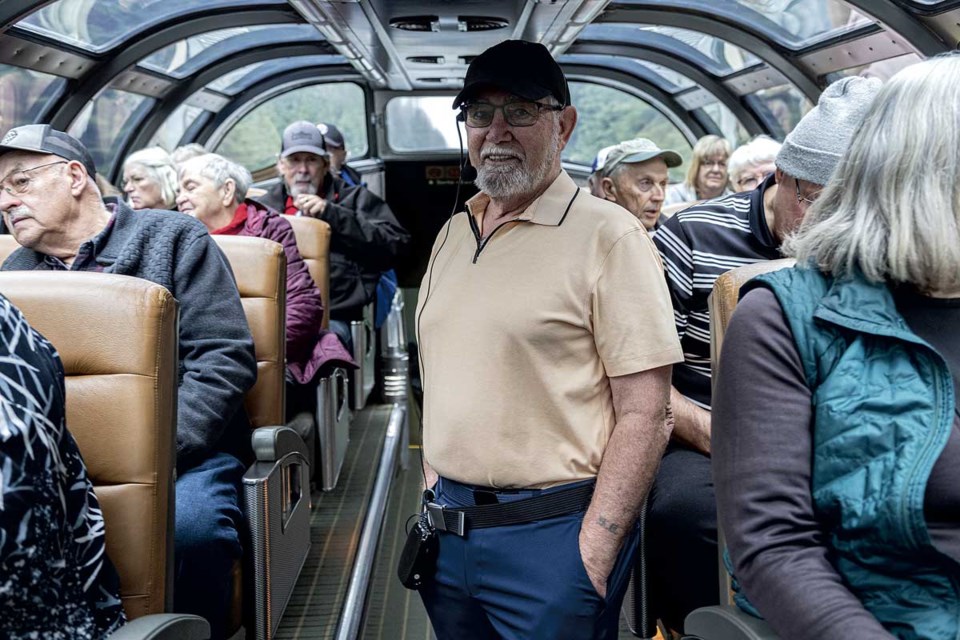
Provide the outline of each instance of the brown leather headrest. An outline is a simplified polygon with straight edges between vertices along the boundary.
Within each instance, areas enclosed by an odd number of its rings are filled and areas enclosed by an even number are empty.
[[[309,217],[284,215],[292,227],[296,238],[298,250],[306,263],[311,276],[320,290],[324,310],[322,326],[326,330],[329,326],[330,305],[329,300],[329,250],[331,235],[331,228],[327,222]]]

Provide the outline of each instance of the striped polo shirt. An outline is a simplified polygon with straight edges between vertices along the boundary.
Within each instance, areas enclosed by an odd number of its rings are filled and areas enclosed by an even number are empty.
[[[654,237],[654,242],[660,252],[672,301],[677,331],[681,339],[684,362],[673,367],[673,384],[679,392],[699,406],[710,409],[711,400],[710,321],[707,300],[717,277],[727,271],[747,264],[780,258],[779,245],[767,225],[763,205],[763,196],[767,188],[775,183],[771,175],[756,190],[724,196],[697,204],[676,214],[662,224]]]

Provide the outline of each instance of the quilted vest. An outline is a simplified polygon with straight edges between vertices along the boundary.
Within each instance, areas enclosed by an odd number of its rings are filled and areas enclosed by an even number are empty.
[[[892,293],[884,284],[873,284],[860,277],[833,279],[813,269],[795,267],[759,276],[743,287],[743,292],[762,285],[773,291],[792,330],[814,406],[812,492],[817,520],[825,524],[831,561],[849,589],[891,633],[903,639],[956,640],[960,635],[960,566],[932,545],[924,517],[924,499],[927,480],[952,431],[955,401],[952,379],[945,361],[929,344],[913,333],[897,310]]]

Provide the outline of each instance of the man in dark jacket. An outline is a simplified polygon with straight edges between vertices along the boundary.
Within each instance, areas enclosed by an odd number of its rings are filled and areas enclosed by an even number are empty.
[[[347,153],[345,141],[342,133],[334,124],[318,123],[317,127],[322,134],[329,156],[330,165],[329,170],[331,174],[342,179],[348,186],[365,186],[360,173],[346,163]]]
[[[359,186],[350,187],[339,178],[329,174],[329,156],[322,134],[316,126],[306,121],[298,121],[285,128],[278,169],[282,180],[260,199],[262,203],[282,213],[314,217],[324,220],[331,226],[330,267],[330,327],[341,339],[344,344],[350,345],[349,321],[361,318],[363,306],[373,300],[381,273],[394,267],[397,258],[409,239],[386,203],[368,190]]]
[[[223,637],[233,562],[241,556],[239,490],[249,447],[249,422],[242,406],[243,397],[256,381],[256,366],[252,340],[230,267],[201,222],[168,211],[132,210],[120,202],[105,203],[94,180],[95,166],[89,153],[78,140],[47,125],[27,125],[10,130],[0,142],[0,212],[21,247],[4,262],[2,270],[80,270],[112,273],[143,278],[167,287],[180,303],[178,424],[177,441],[175,610],[204,616],[210,622],[214,638]]]

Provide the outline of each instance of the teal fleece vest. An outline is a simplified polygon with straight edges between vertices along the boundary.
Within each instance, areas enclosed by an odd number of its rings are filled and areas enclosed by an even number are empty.
[[[897,310],[889,288],[858,278],[835,280],[811,269],[795,267],[759,276],[745,286],[743,292],[761,285],[770,288],[778,299],[797,345],[814,406],[812,492],[817,519],[824,524],[832,563],[851,591],[890,632],[902,639],[956,640],[960,635],[960,566],[932,546],[922,510],[928,478],[952,431],[955,404],[953,383],[945,361],[929,344],[913,333]]]

